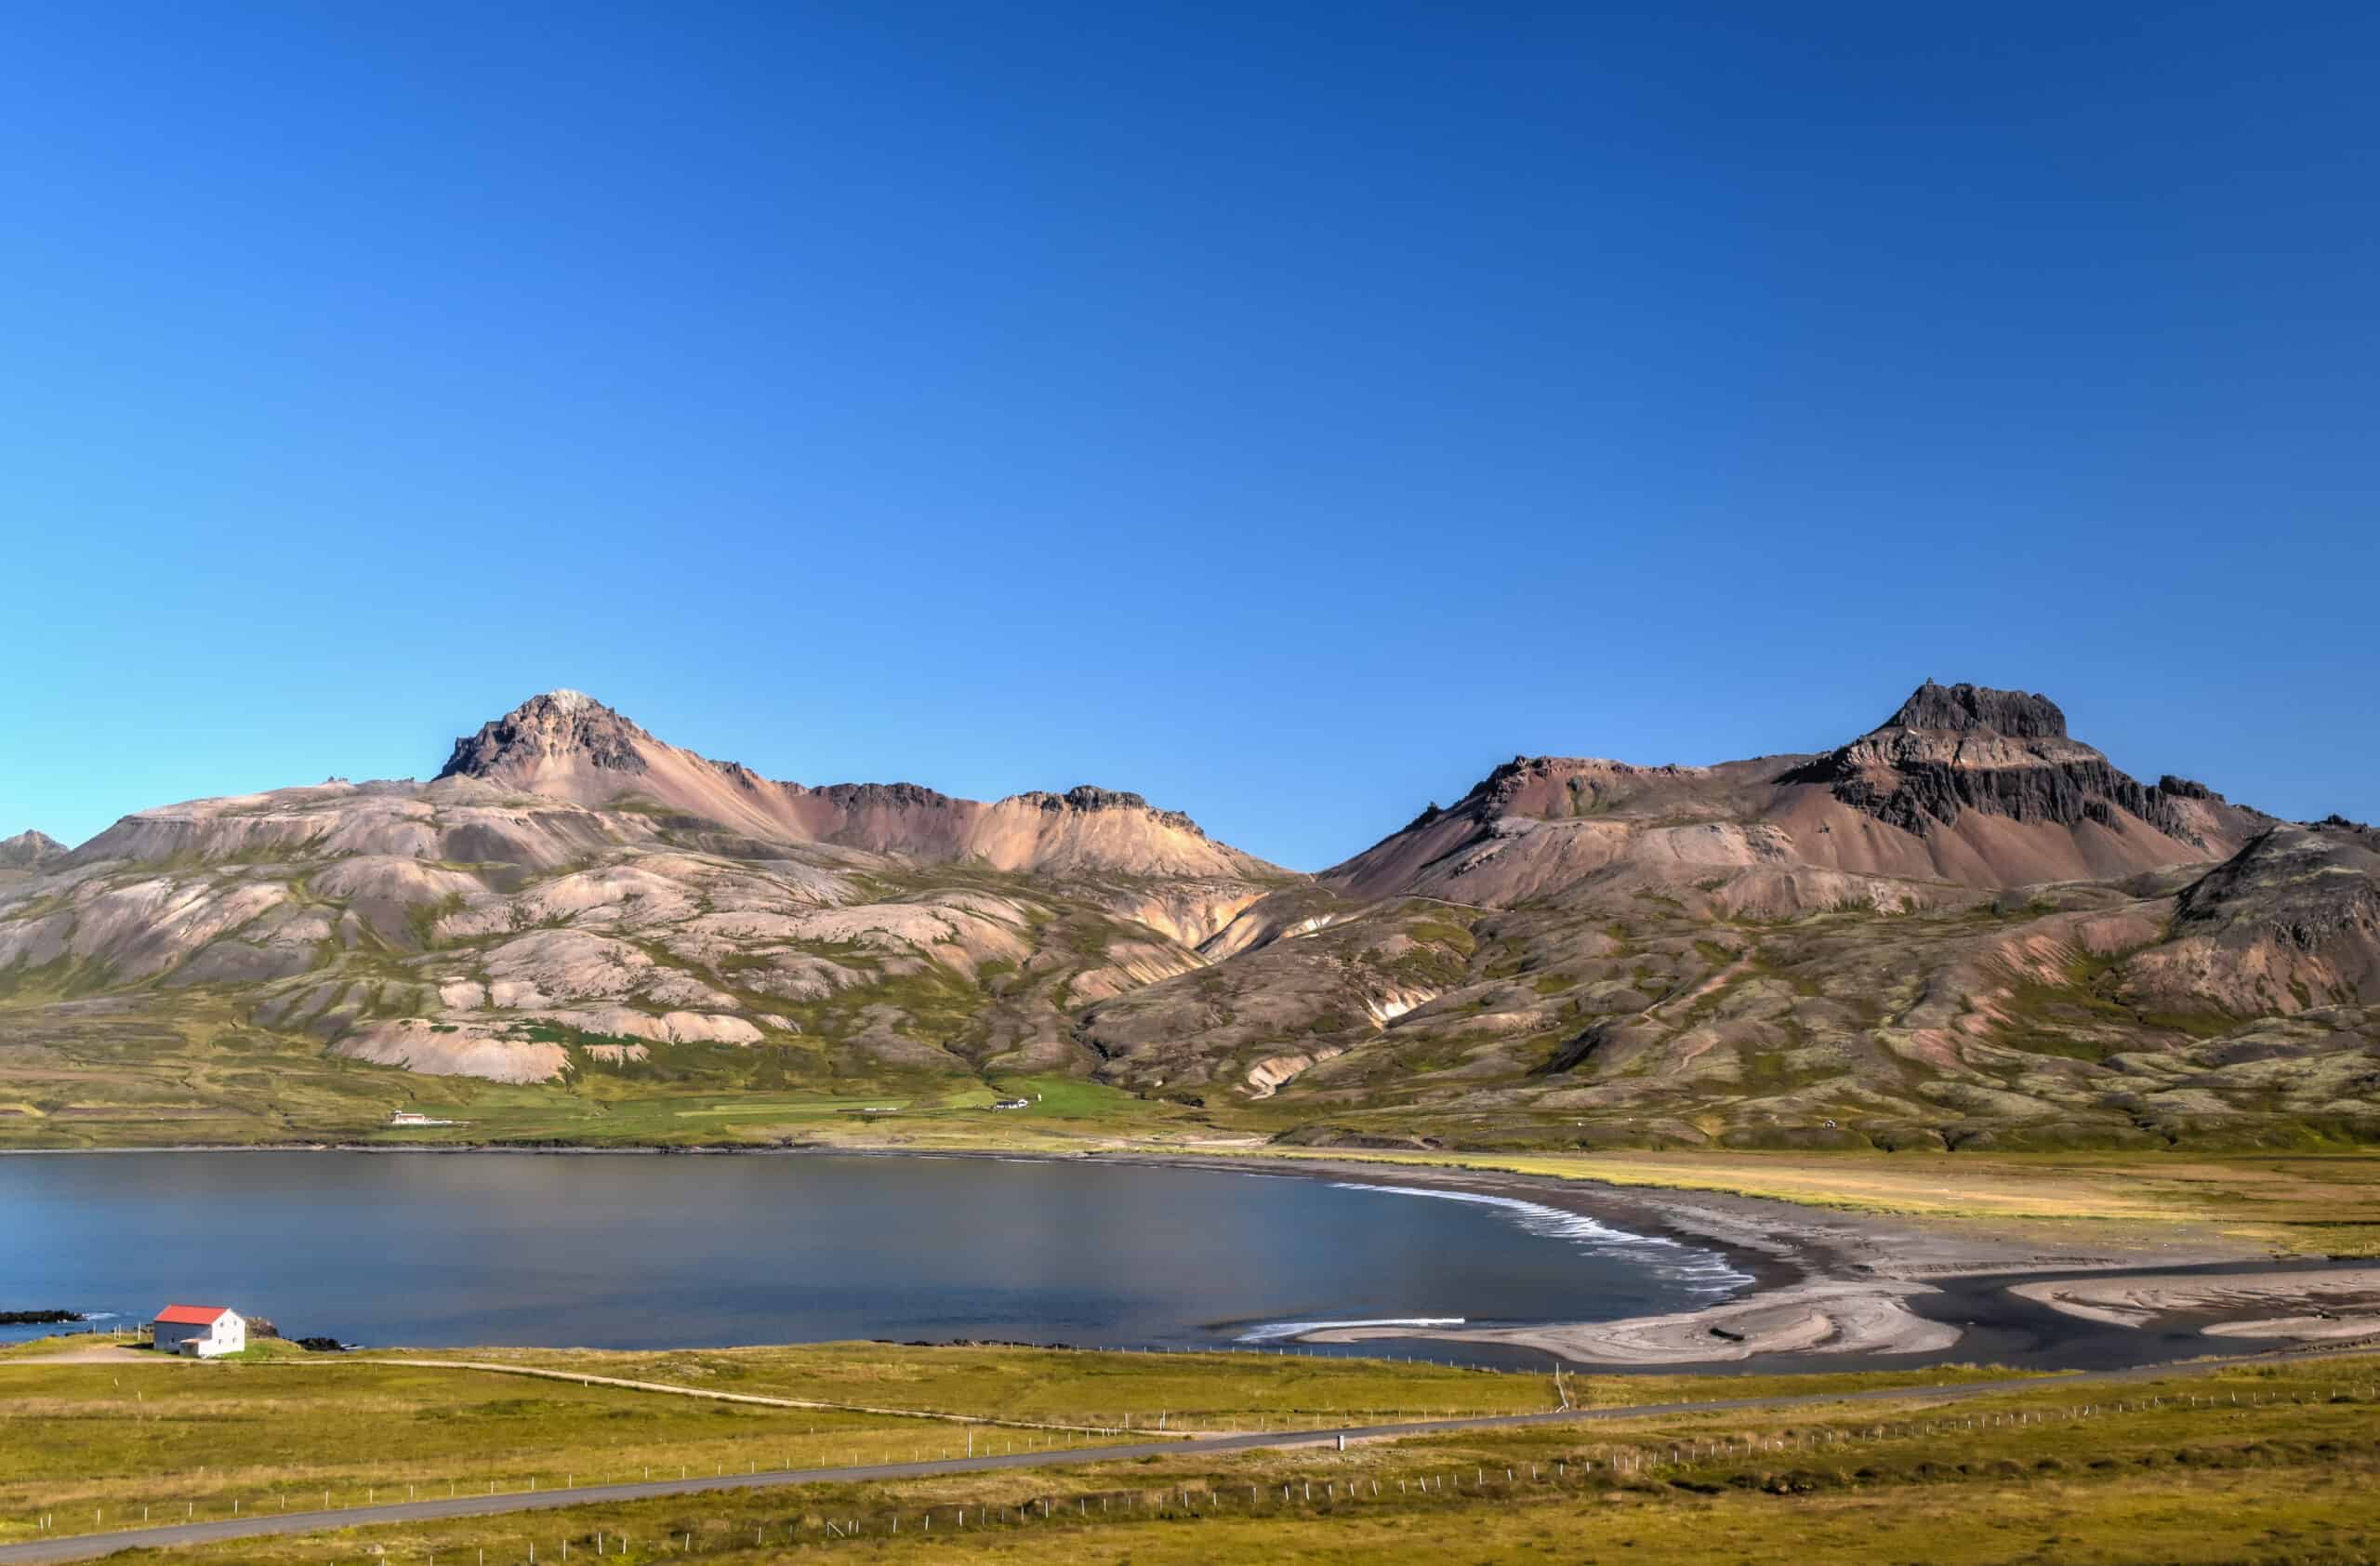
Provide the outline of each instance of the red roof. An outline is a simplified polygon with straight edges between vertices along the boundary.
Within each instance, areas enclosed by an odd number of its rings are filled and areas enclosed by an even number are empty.
[[[201,1325],[209,1325],[227,1313],[228,1307],[190,1306],[170,1304],[160,1311],[154,1320],[158,1323]]]

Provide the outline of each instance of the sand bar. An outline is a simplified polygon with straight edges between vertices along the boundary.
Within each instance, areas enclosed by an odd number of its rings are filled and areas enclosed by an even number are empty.
[[[2145,1327],[2169,1318],[2214,1317],[2199,1330],[2212,1336],[2336,1341],[2380,1334],[2380,1266],[2364,1265],[2254,1276],[2198,1277],[2160,1275],[2039,1281],[2016,1284],[2009,1291],[2073,1316],[2123,1326]]]

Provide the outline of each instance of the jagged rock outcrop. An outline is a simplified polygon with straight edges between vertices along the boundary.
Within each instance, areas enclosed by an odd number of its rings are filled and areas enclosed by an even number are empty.
[[[615,774],[637,775],[648,770],[639,747],[653,742],[650,734],[580,691],[564,688],[539,695],[467,737],[457,738],[449,759],[436,777],[469,776],[532,787],[549,765],[581,763]]]
[[[2065,738],[2068,733],[2065,712],[2045,696],[1965,684],[1943,686],[1928,679],[1882,727],[1944,732],[1988,730],[2014,738]]]
[[[2225,851],[2254,827],[2254,813],[2238,809],[2202,785],[2171,776],[2146,787],[2109,763],[2101,752],[2069,737],[2064,711],[2043,696],[1967,685],[1942,686],[1927,682],[1883,724],[1847,746],[1780,774],[1780,783],[1822,785],[1851,807],[1921,838],[1957,822],[1968,809],[2022,823],[2114,828],[2118,811],[2211,857]]]

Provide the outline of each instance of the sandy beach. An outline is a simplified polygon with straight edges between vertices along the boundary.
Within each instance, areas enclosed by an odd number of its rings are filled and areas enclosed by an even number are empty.
[[[2274,1259],[2259,1247],[2194,1228],[1992,1220],[1969,1223],[1831,1210],[1722,1193],[1613,1186],[1533,1175],[1342,1160],[1179,1160],[1187,1166],[1461,1192],[1525,1201],[1718,1251],[1753,1281],[1735,1296],[1695,1310],[1615,1320],[1485,1326],[1322,1327],[1298,1340],[1324,1345],[1422,1339],[1533,1348],[1580,1365],[1618,1368],[1719,1366],[1788,1368],[1792,1360],[1886,1365],[1900,1357],[1982,1356],[2012,1362],[2097,1364],[2150,1357],[2181,1331],[2246,1348],[2255,1341],[2338,1342],[2380,1333],[2380,1267],[2325,1268]]]
[[[1532,1327],[1435,1329],[1418,1334],[1408,1329],[1336,1328],[1304,1334],[1302,1341],[1343,1344],[1414,1335],[1536,1348],[1579,1364],[1666,1366],[1747,1360],[1760,1355],[1803,1353],[1916,1354],[1952,1347],[1962,1336],[1957,1329],[1916,1316],[1905,1307],[1904,1297],[1925,1284],[1819,1282],[1793,1284],[1699,1310],[1596,1323],[1561,1323]]]
[[[2124,1278],[2047,1281],[2014,1284],[2010,1291],[2076,1317],[2136,1327],[2169,1317],[2195,1320],[2201,1333],[2213,1337],[2284,1339],[2304,1342],[2338,1342],[2380,1334],[2380,1266],[2366,1265],[2256,1277],[2129,1276]]]

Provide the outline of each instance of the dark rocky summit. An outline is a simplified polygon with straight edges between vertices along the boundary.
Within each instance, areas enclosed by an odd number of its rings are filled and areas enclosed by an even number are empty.
[[[1012,797],[1045,813],[1119,811],[1146,812],[1156,822],[1204,838],[1204,831],[1186,813],[1152,807],[1139,792],[1109,790],[1088,784],[1077,786],[1061,794],[1034,790]]]
[[[2065,714],[2054,702],[2043,695],[1994,689],[1962,683],[1944,687],[1928,679],[1881,728],[1959,732],[1985,729],[2014,738],[2063,738],[2068,733]]]
[[[580,692],[560,689],[533,697],[501,718],[483,724],[475,735],[458,738],[437,779],[458,776],[489,777],[509,763],[533,763],[542,758],[576,753],[599,768],[620,773],[642,773],[647,765],[638,750],[638,741],[652,738],[643,729]]]
[[[1043,808],[1066,807],[1084,811],[1118,808],[1147,809],[1147,801],[1140,793],[1107,790],[1091,785],[1077,785],[1053,802],[1043,796]]]
[[[881,809],[937,809],[953,804],[953,798],[929,787],[908,782],[888,783],[838,783],[803,790],[846,810],[860,811]]]
[[[2111,764],[2100,751],[2069,737],[2064,712],[2044,696],[1964,684],[1943,686],[1928,681],[1884,723],[1861,738],[1782,774],[1778,782],[1824,784],[1844,803],[1921,838],[1972,810],[2021,822],[2115,827],[2119,811],[2179,842],[2204,845],[2203,823],[2182,801],[2236,810],[2202,784],[2166,775],[2156,786],[2144,785]]]

